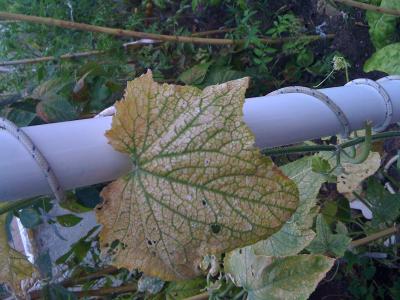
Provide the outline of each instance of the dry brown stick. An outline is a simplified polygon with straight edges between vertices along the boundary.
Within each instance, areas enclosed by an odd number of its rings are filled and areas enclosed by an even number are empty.
[[[83,291],[74,292],[74,294],[78,297],[99,296],[103,296],[119,294],[131,292],[135,292],[137,289],[136,284],[131,284],[133,285],[125,285],[117,287],[102,288],[93,290]]]
[[[70,291],[73,293],[79,298],[82,297],[99,296],[99,297],[103,296],[119,294],[131,292],[135,292],[137,290],[136,285],[137,284],[129,284],[117,287],[101,288],[92,290],[82,291]],[[32,300],[41,298],[42,295],[40,290],[35,290],[30,293],[30,299],[33,299]]]
[[[58,57],[52,56],[50,56],[35,58],[16,60],[0,62],[0,66],[20,65],[23,64],[33,64],[42,62],[51,61],[58,59],[71,59],[85,57],[97,55],[105,53],[105,51],[94,50],[92,51],[88,51],[69,54],[62,55]]]
[[[222,29],[208,30],[210,31],[196,32],[191,34],[191,36],[195,36],[199,37],[200,36],[204,36],[216,34],[223,33],[232,32],[237,29],[235,28],[220,28]]]
[[[144,38],[164,41],[169,42],[176,42],[200,44],[229,45],[235,44],[239,42],[229,39],[219,39],[201,38],[186,36],[178,36],[158,34],[134,31],[115,28],[111,28],[67,21],[45,17],[31,16],[20,14],[16,14],[4,12],[0,12],[0,19],[17,20],[60,27],[70,29],[74,29],[93,32],[103,33],[112,35],[139,38]]]
[[[232,45],[243,44],[247,41],[243,39],[234,40],[232,39],[210,38],[206,38],[187,36],[167,35],[150,33],[127,30],[117,28],[113,28],[91,25],[83,23],[79,23],[50,18],[33,16],[3,12],[0,11],[0,18],[4,19],[25,21],[70,29],[74,29],[93,32],[103,33],[112,35],[148,39],[169,42],[175,42],[199,44],[222,45]],[[273,38],[259,38],[260,41],[267,44],[275,44],[284,42],[288,40],[310,39],[311,41],[322,38],[318,36],[304,36],[284,38],[275,39]],[[334,35],[327,35],[327,38],[331,38]]]
[[[93,56],[106,53],[106,51],[93,50],[91,51],[81,52],[62,55],[58,57],[52,56],[43,57],[26,59],[15,60],[0,62],[0,66],[6,66],[26,64],[34,64],[48,61],[52,61],[58,59],[72,59]],[[277,39],[271,38],[262,38],[262,40],[266,41],[268,40],[271,45],[275,44],[279,44],[304,38],[308,39],[312,41],[320,39],[320,36],[316,35],[309,35],[305,36],[293,37],[275,38]],[[143,44],[136,44],[134,45],[126,44],[125,48],[133,48],[143,46]],[[336,35],[332,34],[327,34],[325,38],[332,38]],[[206,35],[205,32],[196,33],[197,36]]]
[[[393,226],[395,227],[388,228],[376,233],[369,235],[364,238],[358,239],[351,242],[350,247],[356,247],[367,244],[378,239],[386,237],[386,236],[394,234],[398,232],[400,228],[399,226]]]
[[[393,9],[380,7],[373,5],[352,0],[333,0],[336,2],[353,7],[358,8],[365,10],[373,11],[379,13],[387,14],[396,16],[400,16],[400,10]]]
[[[69,287],[87,282],[88,281],[94,280],[102,277],[106,275],[111,275],[116,273],[120,270],[112,266],[108,266],[98,271],[80,276],[75,278],[69,278],[61,282],[61,284],[65,287]]]

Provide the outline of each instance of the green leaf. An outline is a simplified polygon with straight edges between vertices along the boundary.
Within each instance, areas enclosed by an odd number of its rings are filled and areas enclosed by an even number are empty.
[[[66,215],[61,215],[56,217],[57,220],[60,225],[66,227],[70,227],[74,226],[79,223],[82,219],[82,218],[72,214],[64,214]]]
[[[198,85],[202,83],[206,76],[208,70],[211,65],[211,62],[206,62],[208,63],[204,63],[196,65],[189,69],[183,72],[178,78],[180,81],[188,85]]]
[[[254,145],[254,137],[243,121],[243,102],[249,79],[245,78],[206,88],[202,90],[194,87],[156,84],[150,72],[128,83],[124,99],[116,103],[116,109],[111,128],[106,134],[113,148],[130,156],[133,165],[129,173],[110,184],[102,190],[103,203],[96,211],[97,221],[103,225],[100,237],[102,245],[110,245],[116,238],[124,245],[114,254],[114,264],[129,269],[138,268],[146,274],[168,281],[194,278],[201,274],[197,264],[209,253],[218,254],[254,243],[275,233],[290,217],[298,205],[298,188],[266,157]]]
[[[337,204],[338,208],[336,216],[337,220],[345,223],[349,223],[351,220],[351,212],[350,205],[349,201],[345,198],[343,197],[339,197],[339,198],[335,200]]]
[[[371,39],[376,49],[378,50],[392,43],[396,40],[397,26],[399,19],[398,17],[390,15],[368,11],[366,15],[368,23],[370,28],[369,31]],[[400,10],[400,1],[396,0],[382,0],[380,7]]]
[[[33,91],[30,96],[31,98],[36,99],[42,101],[44,101],[49,100],[57,96],[58,94],[69,82],[64,80],[60,78],[54,78],[56,79],[51,79],[44,82],[37,86]]]
[[[338,206],[336,202],[334,201],[325,201],[322,209],[321,212],[324,217],[324,219],[329,225],[333,224],[336,220],[336,215],[338,211]]]
[[[299,53],[296,59],[296,63],[301,67],[305,67],[303,68],[310,66],[314,61],[314,55],[312,51],[308,49],[305,49]]]
[[[233,70],[232,71],[231,67],[213,66],[209,71],[206,78],[201,86],[202,87],[210,86],[211,85],[219,84],[233,80],[238,79],[244,76],[244,73],[239,71]]]
[[[206,285],[206,281],[203,277],[199,277],[191,280],[180,281],[174,282],[169,283],[167,287],[164,292],[165,294],[165,300],[181,300],[198,294],[202,292]]]
[[[372,212],[373,216],[371,223],[374,227],[379,227],[379,225],[384,224],[391,225],[397,218],[400,214],[400,194],[393,194],[389,193],[377,179],[373,178],[369,178],[367,182],[366,199],[368,203],[369,208]]]
[[[72,248],[73,252],[79,261],[79,262],[83,260],[86,256],[88,252],[90,249],[92,243],[87,241],[86,241],[81,240],[74,244],[73,244],[71,248]]]
[[[75,194],[78,200],[78,203],[84,206],[89,208],[93,208],[101,202],[100,191],[93,186],[90,186],[88,187],[79,188],[75,190]]]
[[[299,191],[299,205],[292,217],[279,231],[267,239],[256,243],[253,247],[256,254],[271,256],[282,256],[295,255],[305,248],[315,237],[315,233],[311,229],[315,215],[313,209],[316,204],[316,198],[320,189],[322,184],[326,181],[325,176],[312,171],[312,163],[315,157],[305,157],[281,167],[282,171],[291,179],[296,183]]]
[[[97,80],[92,90],[91,94],[90,107],[91,111],[95,111],[96,112],[100,111],[113,104],[114,103],[107,100],[111,97],[112,93],[109,87],[104,83],[100,80]]]
[[[40,215],[37,210],[36,210],[32,208],[23,208],[19,213],[20,220],[22,224],[25,228],[33,228],[42,223],[42,220]]]
[[[233,280],[236,285],[244,288],[248,292],[247,300],[279,300],[283,299],[287,300],[308,299],[309,295],[314,291],[319,281],[323,279],[334,263],[334,259],[321,255],[298,255],[279,258],[259,255],[255,255],[250,247],[242,248],[228,253],[224,261],[225,271]]]
[[[30,125],[33,120],[35,119],[36,115],[36,113],[24,110],[18,109],[13,109],[7,114],[7,118],[18,126],[21,127]]]
[[[375,53],[368,59],[364,65],[364,72],[379,71],[384,72],[390,75],[395,75],[400,74],[400,43],[395,43],[387,46],[379,50]]]
[[[52,98],[41,102],[37,105],[36,110],[38,116],[46,122],[50,123],[51,122],[60,122],[74,120],[79,117],[79,113],[78,109],[69,102],[68,99],[62,96],[56,96]]]
[[[343,256],[349,245],[352,239],[343,234],[333,234],[331,230],[321,214],[318,214],[316,222],[316,230],[317,234],[315,238],[307,248],[311,253],[315,253],[330,254],[339,257]]]
[[[331,167],[328,160],[325,159],[320,157],[321,156],[314,156],[312,160],[312,171],[317,173],[326,174],[330,171]]]
[[[79,203],[77,198],[75,194],[71,192],[67,192],[66,195],[66,200],[61,203],[60,204],[61,207],[75,213],[82,213],[87,212],[92,210],[91,208],[84,206]]]

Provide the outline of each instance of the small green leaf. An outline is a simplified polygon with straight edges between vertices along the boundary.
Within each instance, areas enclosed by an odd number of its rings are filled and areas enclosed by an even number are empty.
[[[73,250],[73,252],[80,262],[81,261],[86,257],[86,256],[91,246],[91,242],[80,240],[80,241],[76,243],[71,247]]]
[[[229,67],[228,67],[215,66],[211,67],[202,85],[200,86],[204,87],[212,85],[219,84],[240,78],[244,76],[245,75],[241,72],[234,70],[233,70]]]
[[[101,199],[99,191],[94,187],[90,186],[88,187],[79,188],[75,190],[75,194],[78,200],[78,203],[84,206],[89,208],[93,208],[101,202]]]
[[[55,97],[41,102],[37,105],[36,110],[38,116],[46,122],[60,122],[74,120],[78,118],[79,114],[77,108],[72,105],[65,97],[61,96],[55,96]]]
[[[67,192],[66,200],[61,203],[60,204],[61,207],[75,213],[82,213],[87,212],[92,210],[91,208],[84,206],[79,203],[77,198],[75,194],[71,192]]]
[[[21,223],[22,223],[25,228],[33,228],[42,223],[42,220],[40,214],[35,209],[31,208],[24,208],[26,209],[22,209],[19,214]]]
[[[377,71],[381,71],[390,74],[388,75],[393,75],[400,74],[400,43],[395,43],[387,46],[381,49],[372,55],[372,57],[368,59],[364,65],[364,71],[366,72]]]
[[[333,224],[336,220],[336,215],[338,211],[338,206],[336,202],[332,201],[325,201],[324,205],[321,211],[322,215],[323,215],[325,220],[329,225]]]
[[[11,121],[17,125],[17,126],[21,127],[30,125],[33,120],[35,119],[36,115],[36,113],[24,110],[18,109],[12,109],[7,115],[7,119]]]
[[[309,295],[314,291],[319,281],[323,279],[334,263],[334,259],[321,255],[300,255],[284,257],[280,258],[267,256],[255,255],[250,247],[247,247],[228,253],[224,261],[225,271],[233,280],[236,285],[244,288],[248,292],[247,300],[277,300],[283,299],[287,300],[304,299],[308,299]]]
[[[312,51],[308,49],[305,49],[298,54],[296,61],[299,66],[304,68],[310,66],[314,61],[314,55]]]
[[[64,214],[66,215],[61,215],[56,217],[57,220],[60,225],[66,227],[70,227],[74,226],[79,223],[82,219],[82,218],[72,214]]]
[[[71,248],[70,250],[58,258],[56,258],[58,259],[54,262],[58,265],[66,263],[69,258],[70,258],[73,253],[73,251]]]
[[[351,221],[351,211],[349,202],[346,198],[342,197],[339,197],[336,201],[338,208],[336,216],[337,220],[342,222],[347,223]]]
[[[312,160],[312,171],[318,173],[322,174],[326,174],[330,171],[331,167],[328,161],[328,160],[325,159],[320,157],[321,156],[314,156]]]
[[[169,283],[169,284],[165,290],[165,300],[177,300],[184,299],[198,294],[206,287],[206,282],[204,278],[200,277],[192,280],[178,281]]]
[[[311,253],[331,254],[335,256],[339,257],[343,256],[351,241],[351,239],[345,235],[341,234],[333,234],[321,213],[317,217],[316,226],[316,230],[317,234],[315,238],[307,248]]]
[[[254,48],[253,51],[255,55],[259,57],[263,57],[265,54],[263,50],[259,48]]]
[[[397,218],[400,214],[400,194],[390,194],[383,186],[379,181],[373,178],[369,178],[367,182],[366,200],[368,201],[369,207],[372,212],[373,216],[371,223],[374,227],[379,227],[379,225],[384,224],[391,225]]]
[[[109,101],[108,99],[111,97],[112,93],[109,87],[104,83],[100,80],[98,80],[94,85],[91,94],[90,107],[91,111],[100,111],[113,104],[114,103]]]
[[[178,78],[180,81],[188,85],[198,85],[202,83],[206,76],[208,70],[211,64],[211,62],[206,62],[208,63],[204,63],[196,65],[189,69],[183,72]]]
[[[348,235],[348,230],[345,224],[339,221],[338,223],[337,221],[336,229],[336,233],[346,235]]]

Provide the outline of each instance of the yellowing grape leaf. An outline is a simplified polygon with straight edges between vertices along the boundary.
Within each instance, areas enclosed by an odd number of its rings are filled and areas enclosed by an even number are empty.
[[[5,283],[12,287],[17,295],[22,296],[23,293],[21,289],[21,280],[33,277],[35,273],[33,266],[23,255],[9,246],[5,226],[6,213],[0,216],[0,283]]]
[[[128,83],[124,99],[116,104],[116,113],[113,118],[112,127],[106,134],[111,144],[115,149],[130,155],[132,162],[132,169],[128,175],[108,185],[102,192],[103,203],[97,212],[98,221],[104,226],[100,235],[102,246],[119,239],[121,246],[115,250],[114,265],[130,269],[138,268],[148,275],[157,276],[165,280],[192,278],[200,273],[198,266],[204,255],[221,253],[264,239],[277,231],[297,207],[298,193],[296,185],[254,147],[254,137],[242,121],[242,109],[248,78],[240,79],[200,90],[194,87],[159,84],[153,81],[152,74],[148,73]]]

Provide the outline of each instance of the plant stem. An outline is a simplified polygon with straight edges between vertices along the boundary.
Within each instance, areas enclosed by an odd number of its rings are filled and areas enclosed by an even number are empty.
[[[220,28],[222,29],[208,30],[210,31],[196,32],[191,34],[191,36],[195,36],[199,37],[200,36],[204,36],[216,34],[223,33],[231,32],[237,29],[235,28]]]
[[[99,289],[83,291],[70,291],[73,293],[79,298],[84,297],[88,297],[95,296],[100,297],[110,295],[120,294],[125,293],[133,292],[137,291],[136,284],[126,284],[128,285],[124,285],[117,287],[99,288]],[[30,292],[30,299],[37,299],[41,298],[41,293],[40,289],[35,291]]]
[[[367,244],[376,240],[396,233],[399,231],[400,227],[398,225],[390,228],[385,229],[376,233],[372,234],[368,236],[367,237],[352,241],[350,245],[352,248],[355,247],[361,246]]]
[[[373,11],[379,13],[387,14],[396,16],[400,16],[400,10],[393,9],[380,7],[373,5],[352,0],[333,0],[336,2],[353,7],[358,8],[365,10]]]
[[[23,200],[17,201],[3,202],[4,204],[0,206],[0,215],[8,212],[11,211],[17,210],[40,202],[41,201],[43,201],[44,197],[34,197],[36,198],[31,198]]]
[[[68,287],[81,284],[83,283],[103,277],[105,275],[114,274],[120,271],[116,268],[111,266],[109,266],[102,269],[100,270],[92,273],[86,274],[82,276],[74,278],[69,278],[61,282],[61,283],[64,287]]]
[[[190,297],[183,299],[185,300],[205,300],[209,299],[209,293],[207,292],[206,292]]]
[[[33,58],[17,60],[8,61],[0,62],[0,66],[20,65],[23,64],[32,64],[60,59],[72,59],[97,55],[106,53],[105,52],[105,51],[94,50],[92,51],[88,51],[69,54],[62,55],[58,57],[52,56],[41,57],[37,58]]]
[[[361,143],[365,141],[366,137],[359,137],[348,141],[336,146],[334,145],[308,145],[298,146],[280,147],[268,149],[262,149],[261,152],[266,155],[284,155],[292,153],[308,153],[324,151],[336,151],[339,149],[343,149],[354,146]],[[400,137],[400,131],[390,131],[376,134],[371,136],[371,140],[374,142],[387,139],[396,137]]]
[[[168,35],[134,31],[121,29],[117,28],[113,28],[91,25],[83,23],[79,23],[51,18],[9,13],[0,11],[0,18],[11,20],[17,20],[24,21],[70,29],[74,29],[92,32],[104,33],[112,35],[139,38],[143,38],[169,42],[191,43],[196,44],[225,45],[239,45],[243,44],[247,41],[243,39],[236,40],[232,39],[208,38],[204,38],[189,36]],[[260,41],[267,44],[282,43],[288,40],[297,39],[295,40],[303,39],[316,40],[321,39],[321,36],[304,36],[285,38],[274,39],[272,38],[259,38]],[[327,35],[327,39],[333,37],[332,33],[331,35]]]

